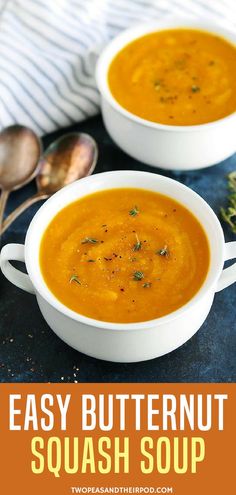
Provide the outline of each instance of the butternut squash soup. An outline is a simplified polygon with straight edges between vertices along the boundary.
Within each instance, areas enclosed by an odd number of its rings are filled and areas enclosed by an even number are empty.
[[[169,197],[142,189],[125,189],[121,188],[94,193],[68,205],[57,214],[47,227],[41,242],[40,253],[40,263],[42,274],[47,285],[56,298],[69,308],[85,316],[104,321],[122,323],[141,322],[163,316],[181,307],[195,295],[202,285],[207,275],[210,257],[207,237],[201,225],[191,212]]]
[[[115,57],[110,66],[108,74],[108,82],[112,94],[119,104],[131,113],[150,121],[172,125],[191,125],[202,124],[218,120],[236,111],[236,48],[225,39],[207,32],[194,29],[171,29],[151,33],[137,39],[125,46]]]

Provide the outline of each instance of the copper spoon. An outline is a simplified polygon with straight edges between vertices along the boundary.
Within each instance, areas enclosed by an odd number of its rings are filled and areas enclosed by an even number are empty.
[[[4,129],[0,134],[0,188],[2,192],[0,199],[0,234],[2,229],[4,211],[10,192],[21,187],[30,181],[36,174],[37,166],[41,151],[41,142],[35,133],[30,129],[21,125],[13,125]]]
[[[11,213],[4,221],[2,232],[4,232],[18,216],[30,206],[40,200],[46,199],[63,187],[79,179],[92,174],[97,162],[98,154],[98,148],[96,143],[90,135],[82,133],[71,133],[63,136],[54,142],[46,149],[39,162],[39,172],[36,179],[37,191],[35,195],[28,199]]]

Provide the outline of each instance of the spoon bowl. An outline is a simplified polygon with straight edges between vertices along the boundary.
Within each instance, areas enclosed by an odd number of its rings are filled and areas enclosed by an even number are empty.
[[[47,149],[40,160],[39,165],[39,172],[36,181],[38,191],[49,195],[53,194],[63,187],[79,179],[92,174],[96,164],[98,155],[97,145],[91,136],[83,133],[70,133],[60,138],[51,144]]]
[[[37,193],[22,204],[7,217],[3,224],[2,232],[4,232],[18,216],[30,206],[40,200],[46,199],[63,187],[81,178],[91,175],[95,168],[98,157],[98,148],[96,142],[90,135],[83,133],[70,133],[61,137],[52,143],[45,151],[39,161],[38,168],[38,174],[36,179]]]
[[[8,197],[11,191],[16,190],[32,180],[36,176],[38,162],[41,151],[41,142],[33,130],[24,126],[16,124],[5,128],[0,134],[0,188],[2,192],[0,200],[0,233],[1,231],[4,211]]]

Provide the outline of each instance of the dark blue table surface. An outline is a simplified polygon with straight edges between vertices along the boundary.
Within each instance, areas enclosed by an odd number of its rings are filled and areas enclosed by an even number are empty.
[[[34,297],[14,287],[0,273],[0,382],[236,382],[236,284],[216,295],[212,309],[205,323],[195,336],[179,349],[163,357],[146,362],[131,364],[115,364],[90,358],[72,349],[60,340],[49,328],[41,315]],[[220,205],[226,205],[227,185],[225,177],[231,171],[236,169],[236,155],[216,166],[204,170],[187,172],[166,172],[146,166],[136,161],[125,154],[112,142],[104,128],[101,118],[97,117],[75,126],[71,129],[90,133],[98,141],[99,157],[96,173],[117,169],[136,169],[164,174],[180,181],[200,194],[210,205],[218,215]],[[27,210],[11,227],[3,236],[2,245],[11,242],[23,243],[27,228],[40,203]],[[28,197],[35,192],[35,183],[31,184],[12,194],[7,207],[7,214]],[[64,130],[44,137],[44,147],[61,134]],[[236,239],[230,232],[227,226],[223,225],[226,241]]]

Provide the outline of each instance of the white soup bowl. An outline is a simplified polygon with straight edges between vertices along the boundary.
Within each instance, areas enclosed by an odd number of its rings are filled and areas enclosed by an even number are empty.
[[[105,360],[117,362],[133,362],[146,360],[163,355],[179,347],[191,337],[201,326],[205,320],[211,307],[215,293],[225,288],[236,281],[236,264],[223,270],[224,260],[236,258],[236,242],[225,244],[222,228],[215,214],[203,199],[189,188],[174,180],[156,174],[133,171],[113,171],[94,175],[76,182],[62,189],[44,203],[36,214],[31,223],[26,236],[25,246],[17,244],[9,244],[2,248],[0,260],[1,269],[6,278],[18,287],[36,296],[39,307],[46,321],[51,328],[61,339],[74,348],[90,356]],[[41,273],[39,259],[40,245],[43,234],[47,226],[58,212],[68,204],[93,192],[117,188],[127,188],[141,188],[167,195],[183,204],[187,208],[196,216],[206,231],[210,248],[210,267],[206,278],[202,286],[195,296],[186,304],[179,309],[165,316],[156,319],[138,323],[119,324],[100,321],[86,317],[73,311],[60,302],[48,288]],[[12,266],[9,260],[16,260],[25,262],[28,274],[23,273]]]
[[[96,77],[97,85],[101,95],[101,109],[105,127],[112,138],[119,147],[132,157],[146,164],[165,169],[180,170],[198,169],[216,164],[232,155],[236,150],[236,112],[216,121],[199,125],[181,126],[166,125],[148,121],[133,114],[120,105],[111,93],[108,82],[108,73],[111,62],[121,49],[134,40],[147,34],[160,30],[174,28],[191,28],[200,29],[223,37],[234,45],[236,44],[236,34],[219,26],[203,20],[172,18],[167,17],[162,20],[136,26],[124,31],[110,42],[99,57],[96,69]]]

